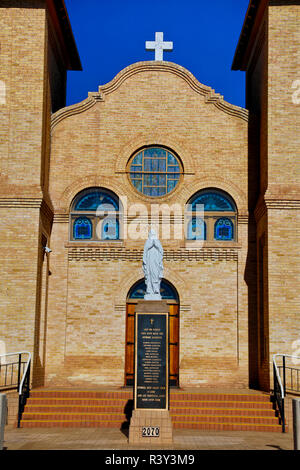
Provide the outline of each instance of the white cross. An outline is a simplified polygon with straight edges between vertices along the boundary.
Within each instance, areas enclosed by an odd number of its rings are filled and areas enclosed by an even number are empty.
[[[158,61],[163,61],[163,52],[164,50],[168,51],[172,51],[173,49],[173,42],[164,42],[163,39],[163,32],[156,32],[155,35],[155,41],[146,41],[146,50],[154,50],[155,52],[155,60]]]

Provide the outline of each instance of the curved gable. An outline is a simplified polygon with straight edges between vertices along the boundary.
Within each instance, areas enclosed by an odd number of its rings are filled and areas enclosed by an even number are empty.
[[[206,104],[211,105],[228,114],[248,122],[248,110],[238,106],[231,104],[224,100],[223,96],[216,92],[211,87],[201,84],[188,70],[183,67],[171,62],[147,61],[132,64],[121,71],[108,83],[99,87],[98,92],[89,92],[87,98],[81,102],[64,108],[53,114],[51,124],[52,131],[56,125],[64,119],[73,115],[84,112],[95,105],[98,101],[104,101],[110,95],[114,93],[131,78],[138,74],[151,74],[164,73],[171,74],[175,77],[179,77],[182,80],[197,94],[203,96]]]

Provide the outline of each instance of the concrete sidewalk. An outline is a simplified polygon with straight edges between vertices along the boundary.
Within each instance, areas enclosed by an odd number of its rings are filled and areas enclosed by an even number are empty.
[[[281,433],[223,431],[203,431],[187,429],[173,429],[173,436],[174,441],[172,446],[157,447],[151,446],[129,446],[127,435],[119,429],[103,428],[47,428],[17,429],[11,426],[6,426],[4,438],[4,449],[9,450],[139,450],[143,449],[160,450],[209,450],[213,451],[222,450],[293,450],[293,432]]]

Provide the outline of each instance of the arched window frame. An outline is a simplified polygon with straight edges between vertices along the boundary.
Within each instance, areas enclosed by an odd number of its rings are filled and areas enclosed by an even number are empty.
[[[170,282],[163,278],[161,282],[161,287],[160,285],[162,299],[167,300],[174,303],[179,303],[179,295],[176,289]],[[131,288],[128,294],[127,301],[134,301],[139,299],[143,299],[146,292],[146,285],[144,279],[141,279],[135,283]]]
[[[121,240],[122,232],[121,230],[122,226],[121,220],[122,216],[122,210],[120,201],[117,195],[108,189],[100,187],[93,187],[80,191],[75,197],[71,205],[70,218],[70,241],[83,242],[97,242],[101,241],[112,242]],[[87,219],[91,224],[91,237],[89,238],[76,237],[75,229],[76,223],[79,219]],[[115,220],[116,228],[115,235],[114,237],[112,231],[110,236],[105,236],[105,226]],[[99,196],[99,205],[97,200]]]
[[[190,241],[196,240],[189,237],[190,232],[189,229],[189,225],[193,219],[200,218],[204,220],[206,231],[206,237],[204,241],[218,243],[223,242],[228,243],[237,241],[237,212],[236,205],[232,197],[223,191],[216,188],[206,188],[195,193],[188,202],[187,209],[187,224],[186,239]],[[232,238],[228,239],[224,238],[217,238],[215,229],[217,221],[221,219],[228,219],[232,225]],[[209,195],[215,197],[215,201],[211,198],[212,203],[209,202]],[[196,207],[196,203],[200,204]]]
[[[179,184],[183,174],[183,166],[181,160],[175,152],[165,147],[158,145],[151,145],[142,148],[135,152],[128,161],[127,167],[127,171],[130,183],[139,194],[152,199],[161,198],[166,196],[175,191]],[[157,157],[150,153],[157,150]],[[155,161],[155,168],[153,166]]]

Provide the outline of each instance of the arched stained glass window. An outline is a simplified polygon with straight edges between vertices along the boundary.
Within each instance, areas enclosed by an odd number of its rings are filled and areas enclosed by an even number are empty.
[[[90,188],[80,192],[75,198],[72,205],[71,216],[71,226],[70,235],[72,240],[89,240],[93,241],[106,240],[116,240],[120,239],[120,210],[119,198],[113,192],[103,188]]]
[[[160,288],[160,292],[162,299],[169,300],[174,300],[178,302],[179,298],[178,299],[178,294],[175,288],[169,283],[166,280],[162,279]],[[131,289],[129,292],[128,297],[130,299],[143,299],[146,292],[146,287],[144,279],[138,281]]]
[[[189,210],[195,211],[197,209],[196,205],[202,205],[205,212],[206,211],[219,211],[217,212],[226,211],[236,211],[233,202],[229,198],[220,192],[206,191],[201,192],[193,197],[190,203]]]
[[[221,218],[216,221],[215,226],[214,233],[215,231],[215,239],[218,240],[232,240],[234,236],[233,225],[232,221],[228,218]]]
[[[92,224],[90,219],[86,217],[80,217],[75,219],[73,226],[73,238],[76,239],[91,239],[92,237]]]
[[[130,179],[135,188],[141,193],[147,196],[154,197],[162,196],[172,191],[178,183],[180,177],[181,169],[179,161],[175,155],[166,149],[158,147],[149,147],[138,152],[131,160],[129,166]]]
[[[119,204],[117,199],[108,194],[104,192],[94,191],[84,195],[78,199],[75,205],[74,210],[79,211],[106,211],[114,209],[117,211],[119,210]]]
[[[206,238],[206,225],[203,219],[198,217],[192,217],[188,224],[187,238],[190,240],[205,240]]]
[[[236,206],[231,196],[220,190],[212,188],[208,188],[197,192],[188,202],[187,240],[197,240],[216,241],[214,240],[233,241],[236,239],[236,219],[237,213]]]

